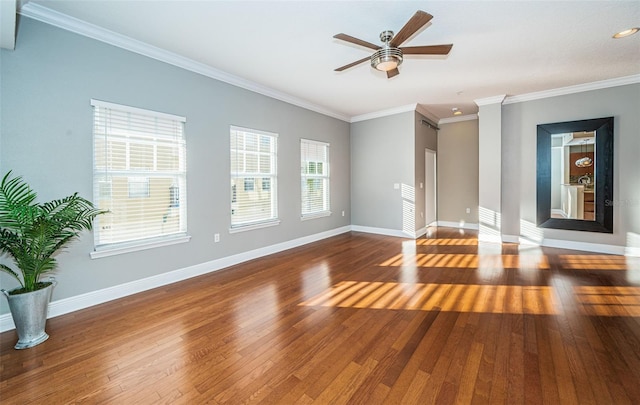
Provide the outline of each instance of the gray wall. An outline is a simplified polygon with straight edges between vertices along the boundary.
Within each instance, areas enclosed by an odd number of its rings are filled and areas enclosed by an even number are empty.
[[[351,124],[351,199],[352,225],[397,230],[403,230],[403,206],[401,189],[394,189],[394,183],[413,187],[415,179],[414,158],[414,111],[358,122]]]
[[[313,112],[35,21],[22,17],[19,26],[16,50],[1,50],[0,173],[12,170],[23,177],[39,194],[40,201],[63,197],[76,191],[90,199],[92,195],[92,117],[91,98],[185,116],[188,160],[188,234],[193,237],[189,243],[92,260],[88,254],[93,248],[92,234],[88,234],[59,256],[58,285],[54,292],[54,300],[74,296],[256,249],[350,225],[350,148],[348,123]],[[278,167],[279,173],[279,226],[229,235],[229,128],[230,124],[279,133]],[[300,137],[328,142],[331,146],[331,216],[307,221],[300,221],[300,192],[299,147]],[[14,288],[15,282],[3,274],[0,279],[3,288]],[[213,233],[221,233],[221,243],[213,243]],[[6,302],[1,300],[0,314],[7,312]],[[385,160],[378,156],[369,162],[378,163]]]
[[[543,238],[621,246],[640,247],[640,171],[638,164],[640,149],[640,84],[627,85],[531,101],[504,105],[502,114],[503,138],[513,140],[502,144],[503,157],[507,154],[511,159],[503,159],[503,175],[510,172],[512,179],[503,183],[502,198],[503,212],[513,212],[519,215],[503,215],[504,229],[508,226],[512,235],[527,234],[528,224],[536,224],[536,126],[540,124],[614,116],[614,234],[606,234],[538,228]]]
[[[438,221],[442,221],[459,223],[463,220],[465,224],[478,224],[478,218],[478,120],[465,121],[439,125],[438,138],[438,158],[437,162],[438,178]],[[470,208],[470,213],[466,214],[466,208]]]

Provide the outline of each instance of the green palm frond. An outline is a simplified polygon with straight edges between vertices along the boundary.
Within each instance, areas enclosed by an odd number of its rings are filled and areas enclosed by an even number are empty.
[[[56,261],[53,255],[64,247],[84,230],[91,230],[96,216],[106,212],[93,207],[92,203],[75,193],[67,197],[40,204],[36,203],[36,193],[19,177],[11,178],[11,171],[4,176],[0,185],[0,251],[13,259],[22,276],[22,281],[17,272],[5,265],[0,265],[0,269],[18,279],[27,292],[35,289],[41,275],[56,269]]]

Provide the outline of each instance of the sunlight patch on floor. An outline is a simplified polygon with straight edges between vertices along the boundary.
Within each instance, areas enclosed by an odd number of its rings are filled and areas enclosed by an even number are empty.
[[[411,284],[386,282],[345,281],[312,298],[301,303],[302,306],[315,306],[376,309],[416,310],[425,311],[438,310],[445,311],[491,313],[551,315],[562,313],[562,307],[552,288],[548,286],[527,286],[446,284],[422,283]]]
[[[549,269],[549,264],[546,256],[530,255],[532,256],[520,255],[507,255],[503,254],[493,255],[461,254],[425,254],[421,253],[413,254],[400,253],[379,264],[381,267],[408,266],[413,265],[419,267],[448,268],[470,268],[474,269],[487,266],[509,269],[528,268]]]
[[[559,255],[560,264],[563,269],[568,270],[627,270],[627,262],[625,256],[601,255]]]

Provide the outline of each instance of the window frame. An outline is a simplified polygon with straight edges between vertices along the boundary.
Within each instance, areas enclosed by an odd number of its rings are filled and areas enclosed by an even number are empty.
[[[157,178],[165,179],[173,177],[177,180],[169,189],[175,186],[179,190],[176,196],[179,201],[178,206],[170,205],[169,207],[177,219],[177,228],[175,232],[160,233],[148,232],[145,236],[145,224],[134,224],[134,229],[142,229],[138,234],[109,241],[109,237],[103,233],[113,225],[106,222],[102,231],[100,222],[103,218],[97,217],[93,232],[94,236],[94,250],[90,255],[92,259],[180,243],[188,242],[191,238],[187,233],[187,154],[186,150],[185,117],[98,100],[91,99],[92,113],[94,123],[92,128],[93,146],[93,194],[94,202],[97,206],[105,199],[114,205],[114,186],[113,181],[126,179],[127,185],[126,198],[144,200],[151,198],[151,180]],[[116,115],[129,115],[129,119],[157,120],[169,120],[181,128],[173,134],[154,127],[155,131],[143,136],[134,127],[128,128],[120,126],[124,122],[120,116],[113,122],[109,116],[112,110]],[[152,147],[146,149],[152,153],[152,168],[138,167],[131,155],[132,151],[146,143]],[[107,146],[109,142],[116,142],[124,145],[125,150],[124,167],[114,167],[114,161]],[[158,154],[165,148],[176,148],[176,169],[169,169],[158,166],[166,163],[158,158]],[[147,184],[147,195],[137,195],[135,189],[132,197],[130,180],[142,184],[142,179]],[[104,161],[99,165],[98,159],[98,143],[105,143]],[[98,127],[98,119],[104,120],[104,127]],[[175,203],[169,195],[170,204]],[[108,195],[104,191],[108,186]]]
[[[279,134],[262,130],[231,125],[229,129],[230,143],[229,147],[230,165],[230,223],[229,232],[233,233],[277,225],[280,223],[278,208],[278,142]],[[258,218],[254,220],[242,220],[235,222],[240,217],[233,217],[242,201],[242,193],[269,193],[271,215],[267,218]],[[236,147],[238,140],[238,132],[258,136],[255,152],[246,147],[246,136],[243,140],[244,149],[233,148],[232,138],[236,136]],[[239,157],[242,157],[243,168],[247,167],[247,156],[252,154],[258,155],[256,171],[248,171],[233,167],[234,162],[239,162]],[[269,173],[262,172],[260,156],[269,155]],[[261,137],[269,137],[269,153],[260,150],[263,146]],[[269,188],[264,188],[264,179],[269,179]],[[251,190],[246,189],[248,183],[252,184]]]
[[[331,215],[330,180],[330,142],[319,141],[302,138],[300,140],[300,191],[301,203],[300,214],[301,220],[306,220],[324,217]],[[305,195],[305,186],[309,180],[320,181],[323,185],[323,206],[319,210],[305,212],[305,206],[308,201],[308,196]],[[325,148],[324,152],[325,160],[316,160],[310,161],[305,153],[305,145],[313,145]],[[305,170],[305,167],[310,168],[313,162],[314,173],[308,173],[309,170]],[[318,174],[317,171],[320,163],[323,169],[322,174]]]

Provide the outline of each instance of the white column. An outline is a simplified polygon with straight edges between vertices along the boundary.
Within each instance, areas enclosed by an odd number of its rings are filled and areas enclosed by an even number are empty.
[[[502,242],[501,233],[501,215],[502,171],[501,167],[502,125],[502,103],[506,95],[474,100],[479,107],[479,205],[478,209],[479,225],[479,240],[498,243]]]

